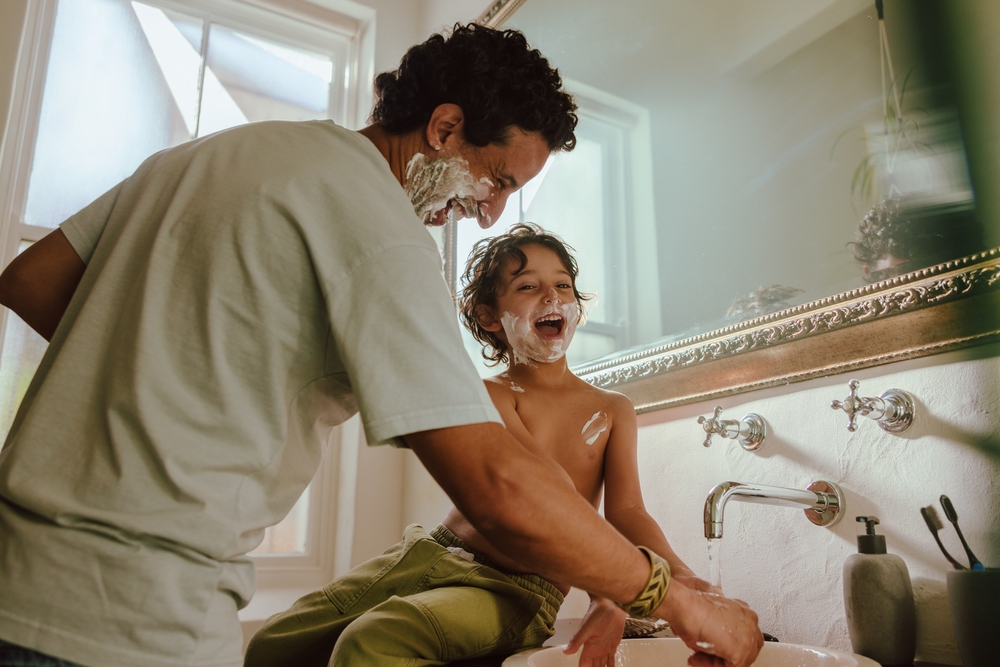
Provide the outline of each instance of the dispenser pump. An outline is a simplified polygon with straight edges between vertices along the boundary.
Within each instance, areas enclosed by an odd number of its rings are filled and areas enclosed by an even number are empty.
[[[884,535],[877,535],[875,531],[875,526],[880,523],[878,517],[857,516],[856,521],[860,523],[864,523],[866,528],[866,534],[857,536],[858,552],[862,554],[887,554],[886,541]]]

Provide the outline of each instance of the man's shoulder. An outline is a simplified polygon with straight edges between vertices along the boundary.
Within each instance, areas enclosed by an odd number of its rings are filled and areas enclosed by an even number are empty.
[[[163,157],[176,158],[183,162],[200,161],[213,166],[224,162],[228,169],[209,175],[225,177],[237,173],[242,179],[252,175],[263,182],[279,184],[295,181],[302,184],[326,182],[326,188],[343,181],[350,188],[360,188],[359,195],[364,195],[367,182],[378,185],[395,182],[385,159],[373,144],[360,133],[342,127],[329,120],[293,121],[272,120],[244,124],[217,132],[162,152]]]

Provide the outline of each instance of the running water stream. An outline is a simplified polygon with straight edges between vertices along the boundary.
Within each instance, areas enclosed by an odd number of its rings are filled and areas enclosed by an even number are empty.
[[[721,591],[721,565],[720,561],[721,547],[721,539],[708,539],[708,546],[709,574],[709,583]]]

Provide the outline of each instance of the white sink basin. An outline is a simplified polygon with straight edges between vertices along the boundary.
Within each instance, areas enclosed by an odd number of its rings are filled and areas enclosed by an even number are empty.
[[[860,655],[829,649],[801,645],[767,642],[755,662],[753,667],[879,667],[879,663]],[[616,667],[686,667],[688,658],[692,652],[681,640],[672,638],[623,639],[616,655]],[[503,667],[577,667],[580,651],[573,655],[565,655],[560,646],[533,650],[513,655],[503,662]]]

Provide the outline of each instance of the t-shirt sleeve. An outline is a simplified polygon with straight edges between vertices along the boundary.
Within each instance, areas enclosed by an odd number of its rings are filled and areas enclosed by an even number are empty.
[[[454,307],[440,270],[440,259],[434,250],[424,246],[404,245],[387,248],[359,263],[347,276],[330,287],[327,296],[333,334],[352,384],[369,442],[401,445],[400,436],[425,430],[487,422],[503,423],[463,346]]]
[[[78,212],[60,224],[60,228],[78,255],[85,264],[89,262],[121,192],[124,182],[122,181]]]

